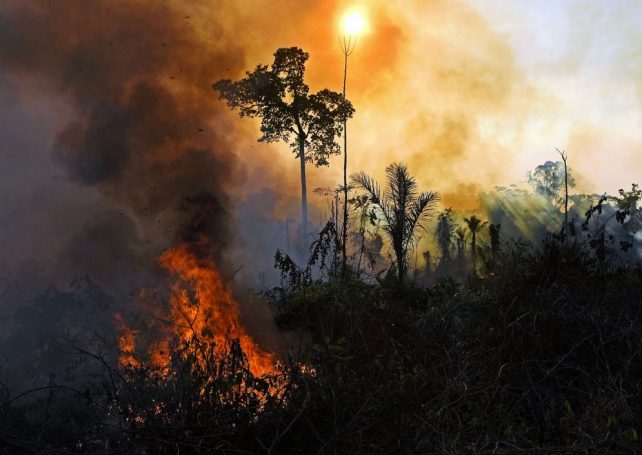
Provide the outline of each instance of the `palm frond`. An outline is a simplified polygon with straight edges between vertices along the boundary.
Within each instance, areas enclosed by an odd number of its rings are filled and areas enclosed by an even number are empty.
[[[406,214],[416,198],[417,186],[415,179],[409,173],[407,167],[404,163],[392,163],[385,169],[386,177],[387,189],[384,194],[384,198],[388,207],[390,207],[401,219]]]
[[[390,213],[389,206],[386,202],[384,197],[382,197],[382,193],[379,184],[370,176],[363,172],[359,172],[352,175],[351,178],[352,183],[366,191],[368,198],[368,203],[376,208],[385,219],[387,224],[390,219]]]
[[[359,172],[352,175],[351,180],[354,184],[363,189],[367,192],[370,199],[372,203],[379,204],[381,200],[381,192],[380,188],[378,184],[373,178],[369,176],[364,172]]]
[[[471,232],[478,233],[481,228],[487,224],[487,221],[483,221],[475,216],[476,215],[473,215],[469,218],[464,218],[464,221]]]
[[[416,236],[417,229],[426,230],[422,223],[429,215],[431,209],[439,200],[439,195],[434,192],[422,192],[413,202],[409,210],[406,221],[406,244],[408,245]]]

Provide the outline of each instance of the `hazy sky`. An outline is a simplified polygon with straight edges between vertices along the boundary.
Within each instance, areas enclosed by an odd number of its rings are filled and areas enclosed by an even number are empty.
[[[523,181],[528,170],[557,156],[555,147],[566,150],[581,191],[610,192],[642,180],[642,5],[639,1],[413,0],[398,1],[278,0],[70,1],[65,10],[48,1],[7,0],[0,3],[0,243],[10,264],[0,264],[0,271],[33,262],[44,271],[53,269],[60,252],[79,270],[105,252],[127,244],[132,252],[162,249],[176,230],[175,208],[183,196],[204,191],[234,194],[225,204],[238,219],[243,243],[257,250],[262,242],[269,261],[276,243],[265,239],[283,237],[283,218],[300,216],[298,163],[286,144],[256,144],[258,122],[240,118],[217,99],[210,85],[220,78],[237,79],[260,63],[269,64],[277,47],[299,46],[311,53],[306,76],[313,92],[323,87],[341,91],[343,60],[338,44],[340,15],[357,6],[368,16],[369,34],[359,38],[348,67],[348,95],[357,110],[349,125],[349,172],[365,171],[380,179],[387,163],[405,160],[423,188],[441,192],[444,204],[461,209],[475,209],[478,194],[486,189]],[[308,169],[308,188],[337,185],[342,179],[342,158],[334,157],[329,169]],[[78,238],[94,243],[98,231],[104,238],[102,250],[75,251]],[[271,235],[257,216],[275,223]],[[325,202],[310,194],[310,204],[323,207]]]
[[[545,161],[558,159],[556,147],[568,151],[570,165],[576,171],[579,191],[612,193],[642,179],[642,39],[642,4],[635,1],[507,1],[493,0],[447,1],[443,0],[390,2],[376,0],[361,2],[325,2],[310,9],[298,26],[284,27],[248,52],[246,62],[269,62],[272,47],[297,44],[310,51],[309,77],[314,87],[323,85],[340,90],[342,64],[337,43],[337,24],[343,11],[356,7],[369,15],[370,33],[359,39],[355,53],[349,58],[348,95],[358,110],[350,125],[350,167],[380,176],[386,164],[393,160],[406,160],[423,186],[443,192],[447,204],[462,208],[475,207],[476,194],[485,188],[524,181],[528,170]],[[331,183],[340,180],[341,161],[335,159],[329,171],[312,172],[311,182]],[[283,154],[277,158],[279,172],[296,174],[296,163],[282,146]],[[250,17],[260,8],[242,12]],[[296,180],[292,180],[292,194],[296,194]]]
[[[519,0],[515,1],[481,0],[469,2],[510,44],[518,65],[524,72],[528,81],[551,98],[551,111],[534,120],[532,128],[523,144],[524,164],[531,164],[544,153],[547,144],[566,148],[574,159],[574,166],[596,185],[595,190],[615,191],[618,186],[640,181],[642,174],[642,120],[641,115],[642,83],[642,3],[636,0],[590,1]]]
[[[469,64],[466,60],[486,60],[491,70],[510,78],[512,101],[497,111],[487,110],[481,111],[474,122],[481,136],[495,139],[499,150],[489,150],[478,157],[477,171],[486,183],[506,184],[512,179],[519,179],[529,169],[546,160],[556,158],[555,147],[569,151],[572,167],[586,179],[583,190],[612,191],[642,178],[642,129],[641,116],[642,84],[642,3],[635,1],[525,1],[476,0],[467,2],[489,29],[452,5],[442,11],[445,20],[452,20],[445,26],[440,23],[434,33],[442,36],[445,46],[451,46],[454,52],[463,47],[468,50],[460,63],[463,69]],[[416,27],[424,23],[427,29],[410,32],[410,41],[415,41],[418,46],[429,45],[431,8],[440,2],[416,2],[427,6],[414,9]],[[503,175],[483,176],[490,171],[483,163],[485,153],[492,154],[500,151],[511,154],[510,169]],[[491,47],[506,45],[510,54],[494,52]],[[466,114],[465,99],[461,110]],[[503,65],[502,59],[514,61]],[[496,77],[494,82],[501,83],[503,79]]]

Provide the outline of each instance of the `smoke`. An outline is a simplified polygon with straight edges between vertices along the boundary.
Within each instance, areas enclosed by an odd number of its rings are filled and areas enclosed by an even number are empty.
[[[227,277],[244,265],[239,277],[254,283],[258,272],[269,270],[274,249],[286,249],[299,215],[298,165],[287,145],[256,143],[258,122],[237,117],[212,93],[211,83],[222,78],[236,79],[259,63],[269,64],[277,47],[300,46],[311,54],[306,76],[313,92],[321,88],[341,89],[343,66],[336,23],[348,4],[337,0],[320,2],[252,1],[71,1],[62,6],[54,1],[6,0],[0,9],[0,148],[0,190],[4,196],[0,209],[0,273],[23,283],[33,295],[52,282],[62,286],[75,275],[87,273],[110,290],[123,295],[154,280],[155,257],[177,240],[205,234],[211,241],[211,251]],[[381,181],[385,166],[393,161],[406,161],[422,189],[440,191],[445,205],[472,211],[480,207],[480,195],[489,188],[522,180],[526,171],[554,156],[554,147],[568,148],[572,165],[581,175],[608,164],[601,157],[618,125],[596,128],[596,120],[607,122],[606,114],[595,116],[584,102],[576,115],[564,123],[570,99],[553,90],[573,85],[587,55],[596,66],[605,44],[587,35],[596,12],[577,17],[566,42],[567,53],[559,53],[546,67],[518,50],[530,46],[521,9],[531,10],[524,5],[504,9],[487,0],[484,7],[477,2],[430,1],[392,2],[374,0],[359,3],[370,19],[369,34],[359,38],[348,63],[347,95],[358,111],[348,126],[350,172],[364,170]],[[336,156],[328,169],[308,169],[308,188],[335,187],[342,179],[341,158]],[[617,169],[635,169],[639,141],[626,132],[616,135],[617,143],[632,148]],[[639,89],[639,57],[617,75]],[[326,202],[310,193],[310,203],[318,208],[312,219],[323,224]],[[634,51],[629,44],[608,57],[609,68]],[[561,66],[560,84],[540,83],[543,71],[552,75]],[[636,30],[628,20],[624,36]],[[550,48],[537,41],[533,48]],[[616,11],[608,17],[627,17]],[[607,35],[616,43],[623,37]],[[617,116],[620,124],[627,111]]]
[[[0,304],[3,320],[1,347],[8,360],[0,366],[13,382],[29,378],[41,384],[49,373],[69,380],[66,369],[73,359],[66,356],[70,339],[88,348],[92,333],[114,341],[112,315],[123,305],[133,312],[142,305],[127,296],[144,288],[158,286],[161,275],[156,259],[162,251],[177,241],[191,241],[200,234],[210,239],[208,251],[225,268],[224,251],[232,236],[230,187],[243,178],[243,169],[234,154],[234,130],[227,115],[212,102],[210,83],[213,73],[239,66],[244,54],[231,43],[215,39],[222,29],[212,15],[213,36],[205,40],[178,8],[164,3],[81,1],[69,3],[9,1],[0,5],[0,134],[4,140],[0,148],[0,192],[4,195],[0,211],[0,243],[3,249],[0,274],[9,291],[2,293]],[[74,277],[86,275],[86,288],[79,288]],[[105,291],[96,291],[96,282]]]
[[[210,217],[209,230],[223,263],[222,248],[230,240],[231,187],[243,178],[243,170],[235,155],[234,129],[224,108],[213,102],[211,79],[218,73],[240,68],[244,52],[222,36],[224,16],[209,13],[210,36],[202,36],[185,12],[170,3],[77,1],[63,8],[53,2],[5,2],[0,10],[0,53],[6,92],[15,90],[20,94],[14,101],[17,108],[55,102],[66,106],[59,119],[54,113],[41,124],[27,118],[21,126],[40,139],[37,143],[26,136],[18,161],[31,169],[53,168],[63,182],[53,189],[54,196],[15,210],[37,214],[48,211],[45,223],[62,216],[65,226],[55,226],[47,235],[66,273],[88,273],[111,285],[118,274],[126,276],[142,270],[141,263],[151,263],[187,221],[186,210],[198,218]],[[31,198],[45,186],[31,174],[25,180],[13,182],[12,188],[22,185],[33,191],[21,189],[21,197]],[[35,233],[29,228],[23,232],[2,233],[5,241],[25,244]],[[205,204],[185,203],[186,198],[209,199]],[[40,253],[31,251],[21,259],[36,259]],[[8,146],[2,148],[4,154],[12,153]],[[13,171],[3,165],[3,175]],[[63,193],[66,207],[61,206]]]

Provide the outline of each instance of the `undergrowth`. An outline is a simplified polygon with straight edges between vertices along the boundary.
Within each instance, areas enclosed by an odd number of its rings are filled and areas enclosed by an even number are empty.
[[[324,264],[327,274],[307,273],[315,260],[300,270],[282,254],[279,259],[287,273],[281,286],[268,294],[278,326],[300,334],[301,345],[293,347],[274,377],[254,378],[237,343],[222,357],[198,338],[175,348],[170,364],[162,372],[147,366],[118,368],[99,355],[93,358],[103,371],[79,390],[52,385],[19,397],[0,388],[0,438],[3,453],[268,453],[276,454],[341,453],[639,453],[642,409],[642,270],[639,265],[602,261],[590,248],[551,237],[538,247],[519,243],[505,244],[490,272],[460,280],[444,276],[425,288],[388,280],[370,281],[332,270],[331,260]],[[316,259],[325,261],[332,256],[316,250]]]

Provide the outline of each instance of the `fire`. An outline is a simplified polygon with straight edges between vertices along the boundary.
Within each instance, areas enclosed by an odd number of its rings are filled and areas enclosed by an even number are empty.
[[[212,259],[197,258],[189,249],[189,245],[183,244],[164,252],[159,259],[161,266],[176,276],[177,280],[172,287],[171,303],[175,334],[182,340],[188,340],[194,336],[202,338],[213,338],[217,348],[222,354],[229,346],[230,340],[238,339],[243,350],[248,359],[250,371],[254,376],[261,376],[275,372],[274,359],[273,355],[262,350],[241,324],[239,306],[228,287],[224,283],[221,276]]]
[[[128,366],[136,367],[140,363],[134,358],[135,350],[135,345],[137,332],[127,326],[120,313],[116,313],[113,318],[114,324],[118,333],[118,343],[120,355],[119,358],[119,367],[124,368]]]
[[[189,341],[195,337],[201,340],[213,341],[216,353],[223,354],[230,348],[231,340],[237,339],[248,360],[250,372],[256,377],[276,372],[274,356],[262,349],[247,332],[240,319],[240,309],[230,290],[225,284],[213,260],[196,257],[190,250],[190,244],[182,244],[164,252],[159,259],[159,264],[176,278],[171,286],[169,333],[169,337],[180,341]],[[113,318],[118,334],[118,341],[120,352],[119,364],[121,368],[128,366],[136,367],[141,363],[135,358],[136,344],[138,332],[129,328],[118,312]],[[168,366],[170,359],[170,339],[162,339],[156,343],[150,354],[150,364],[158,367]],[[147,293],[142,291],[139,298],[148,299]]]

